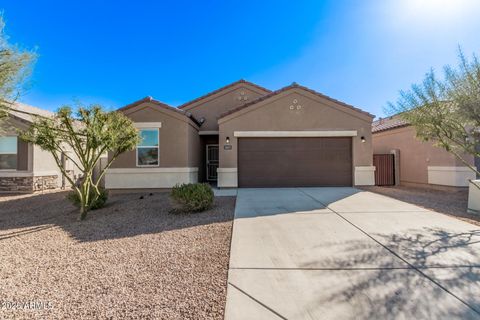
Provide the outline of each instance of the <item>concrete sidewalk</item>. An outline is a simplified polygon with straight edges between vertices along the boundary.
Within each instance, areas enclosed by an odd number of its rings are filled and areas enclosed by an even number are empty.
[[[443,318],[480,319],[480,228],[444,215],[380,195],[351,188],[287,188],[283,189],[238,189],[231,250],[226,313],[225,319],[433,319]]]

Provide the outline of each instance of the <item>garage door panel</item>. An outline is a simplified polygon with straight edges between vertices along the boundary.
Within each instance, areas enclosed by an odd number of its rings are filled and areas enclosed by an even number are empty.
[[[286,187],[309,186],[352,186],[352,171],[351,138],[240,138],[238,149],[238,171],[240,187]]]

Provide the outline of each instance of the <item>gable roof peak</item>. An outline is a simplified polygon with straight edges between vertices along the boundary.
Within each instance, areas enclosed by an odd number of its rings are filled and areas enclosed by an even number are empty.
[[[200,126],[201,122],[197,119],[189,112],[173,107],[167,104],[155,99],[151,96],[146,96],[145,98],[141,99],[118,109],[117,111],[124,111],[132,108],[142,104],[142,103],[149,102],[161,108],[178,113],[192,120],[196,125]]]
[[[358,108],[344,102],[335,99],[314,90],[304,86],[300,85],[294,81],[292,84],[271,92],[250,102],[222,113],[219,118],[225,117],[240,110],[260,102],[266,100],[283,92],[296,88],[304,90],[322,98],[332,101],[338,104],[355,111],[366,115],[374,119],[374,115],[371,114]]]
[[[151,96],[147,96],[139,100],[133,102],[118,109],[118,111],[121,111],[132,108],[133,107],[141,104],[145,102],[151,102],[155,104],[160,106],[165,107],[172,109],[177,109],[167,104],[155,99]]]
[[[268,94],[268,93],[273,92],[272,91],[268,89],[251,82],[244,79],[240,79],[227,85],[217,89],[199,97],[185,103],[177,107],[180,109],[182,109],[190,105],[202,100],[222,91],[230,88],[233,87],[238,84],[246,84],[261,90]]]

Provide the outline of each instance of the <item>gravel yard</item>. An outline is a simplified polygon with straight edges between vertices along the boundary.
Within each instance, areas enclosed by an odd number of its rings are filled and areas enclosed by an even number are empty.
[[[473,224],[480,225],[480,216],[478,215],[471,214],[467,212],[468,192],[468,188],[447,191],[445,190],[438,190],[423,188],[406,187],[402,186],[390,187],[385,187],[375,186],[373,187],[362,187],[362,189],[388,196],[400,200],[442,213],[453,216]]]
[[[77,210],[64,199],[65,192],[53,192],[39,195],[0,196],[0,319],[46,318],[51,319],[138,319],[223,319],[226,294],[226,288],[231,232],[235,197],[216,197],[215,208],[203,213],[175,215],[168,213],[170,206],[168,193],[143,194],[145,199],[139,199],[142,194],[134,193],[112,195],[106,208],[91,212],[85,222],[77,221]]]

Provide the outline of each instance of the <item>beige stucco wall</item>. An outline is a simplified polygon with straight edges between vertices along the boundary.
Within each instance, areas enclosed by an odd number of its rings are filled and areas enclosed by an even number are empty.
[[[187,128],[187,143],[188,163],[188,167],[194,167],[199,168],[201,164],[201,158],[200,158],[202,153],[200,147],[201,149],[200,137],[197,129],[189,125]]]
[[[54,159],[52,155],[48,152],[42,149],[36,145],[32,146],[33,153],[32,157],[33,163],[33,174],[36,176],[46,176],[57,175],[57,187],[62,187],[62,173]],[[78,174],[79,172],[78,168],[74,168],[75,170],[74,174]],[[65,183],[68,185],[68,182]]]
[[[160,149],[159,166],[164,168],[173,167],[184,167],[195,166],[198,162],[197,156],[195,155],[196,141],[195,134],[198,135],[197,130],[191,122],[184,116],[173,111],[166,110],[148,102],[126,111],[124,114],[135,122],[152,123],[153,128],[155,123],[161,123],[159,130],[159,145]],[[136,149],[122,154],[113,162],[111,168],[136,168]],[[189,142],[189,137],[195,141]]]
[[[109,189],[154,188],[170,188],[179,183],[194,183],[198,181],[199,151],[200,142],[199,141],[198,128],[188,117],[173,110],[163,108],[151,102],[145,102],[124,111],[125,115],[134,121],[137,127],[159,128],[159,166],[151,167],[136,167],[136,150],[123,153],[114,161],[105,178],[105,187]]]
[[[60,172],[56,163],[53,157],[50,153],[46,151],[41,149],[39,146],[35,145],[33,147],[33,171],[36,172],[44,172],[49,171],[49,172],[53,171]]]
[[[381,154],[390,153],[391,150],[396,149],[400,150],[400,183],[406,184],[410,183],[419,184],[429,184],[428,173],[428,167],[464,167],[465,165],[451,154],[440,148],[435,146],[430,142],[422,142],[415,137],[415,129],[410,126],[375,133],[373,136],[373,150],[374,154]],[[468,162],[473,165],[474,161],[473,156],[464,155]]]
[[[197,119],[205,118],[206,121],[201,126],[201,131],[218,131],[218,116],[223,113],[234,108],[256,99],[266,94],[267,92],[258,88],[245,83],[240,83],[238,84],[212,95],[186,106],[183,110],[191,112]]]
[[[9,118],[5,119],[2,119],[2,121],[0,121],[0,136],[16,136],[18,133],[18,129],[22,130],[28,128],[28,125],[23,122],[17,120],[13,118]]]
[[[353,167],[360,167],[372,166],[372,151],[371,126],[372,118],[365,114],[348,108],[328,99],[320,97],[300,88],[294,88],[277,95],[225,117],[219,120],[220,128],[219,142],[220,146],[220,166],[221,170],[228,168],[237,168],[237,144],[238,138],[234,137],[234,131],[339,131],[343,130],[347,131],[356,130],[358,135],[352,138]],[[230,137],[231,150],[224,150],[226,137]],[[363,135],[366,140],[365,144],[360,141]],[[293,111],[289,108],[293,105]]]

